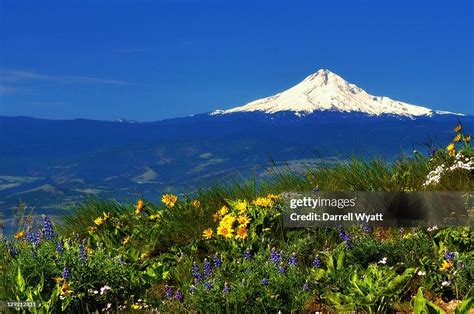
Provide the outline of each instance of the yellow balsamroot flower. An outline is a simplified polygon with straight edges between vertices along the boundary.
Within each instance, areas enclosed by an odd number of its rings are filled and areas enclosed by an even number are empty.
[[[140,309],[141,307],[142,306],[138,304],[135,304],[131,305],[131,308],[134,309]]]
[[[104,220],[106,220],[110,218],[110,214],[105,212],[103,212],[103,216]]]
[[[216,212],[213,216],[213,221],[216,222],[220,221],[222,218],[222,217],[219,212]]]
[[[65,280],[61,287],[60,292],[61,295],[68,295],[71,291],[69,283],[68,284]]]
[[[248,231],[246,227],[244,226],[239,226],[236,232],[236,234],[235,238],[237,239],[241,239],[243,240],[247,238],[248,236]]]
[[[248,204],[246,200],[242,200],[244,201],[240,201],[235,205],[235,209],[237,209],[239,213],[239,214],[243,214],[247,210]]]
[[[177,201],[177,196],[173,194],[166,194],[162,196],[162,201],[166,206],[170,207],[174,207]]]
[[[449,156],[451,157],[455,157],[456,151],[455,150],[451,150],[449,151],[448,152]]]
[[[217,229],[217,234],[226,238],[232,238],[233,234],[233,229],[229,228],[225,226],[219,226]]]
[[[279,197],[278,195],[272,194],[268,194],[267,197],[269,199],[273,201],[273,200],[277,200]]]
[[[242,216],[239,216],[237,220],[238,222],[241,226],[245,226],[249,224],[251,220],[251,219],[244,215],[240,215]]]
[[[229,214],[225,216],[224,216],[220,222],[219,226],[225,226],[231,228],[234,223],[236,219],[235,215]]]
[[[446,271],[453,267],[453,262],[451,261],[445,260],[444,259],[440,269],[444,271]]]
[[[272,201],[270,198],[264,197],[258,197],[257,199],[253,201],[253,204],[257,206],[264,207],[269,207],[271,205]]]
[[[97,217],[94,221],[94,223],[98,226],[102,225],[105,221],[103,217]]]
[[[454,137],[453,142],[459,142],[461,140],[462,136],[461,134],[458,134]]]
[[[203,237],[204,239],[208,239],[212,238],[213,232],[214,231],[210,228],[208,228],[204,230],[203,233]]]
[[[89,226],[88,228],[88,232],[91,233],[93,233],[97,231],[97,228],[94,226]]]
[[[153,214],[149,216],[149,219],[153,221],[156,221],[160,219],[161,217],[161,216],[158,212],[157,214]]]
[[[192,206],[196,208],[200,208],[201,206],[201,202],[198,200],[193,200],[192,205]]]
[[[128,235],[124,237],[122,241],[123,246],[124,245],[127,244],[130,240],[130,236]]]
[[[221,216],[225,216],[229,211],[228,207],[224,205],[220,210],[219,213]]]
[[[453,143],[451,143],[445,148],[449,151],[454,151],[455,149],[455,144]]]
[[[23,230],[21,231],[20,231],[17,233],[16,233],[14,237],[16,237],[14,238],[18,240],[22,239],[25,233],[25,231]]]
[[[465,143],[469,143],[471,140],[471,136],[467,135],[469,136],[464,136],[463,140]]]
[[[454,129],[454,131],[459,132],[463,129],[462,128],[461,124],[458,124]]]
[[[145,206],[145,204],[143,200],[141,199],[140,198],[137,202],[136,208],[135,210],[135,214],[140,214],[143,210]]]

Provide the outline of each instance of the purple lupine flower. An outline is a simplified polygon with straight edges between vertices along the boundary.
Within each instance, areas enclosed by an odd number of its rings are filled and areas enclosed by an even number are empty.
[[[64,243],[62,239],[60,240],[59,240],[56,246],[56,251],[58,254],[62,254],[64,251]]]
[[[243,257],[244,257],[245,260],[251,260],[252,258],[252,254],[250,250],[248,248],[244,253]]]
[[[296,266],[297,264],[297,257],[295,252],[293,252],[290,257],[288,261],[288,265],[291,266]]]
[[[171,298],[174,294],[174,292],[172,288],[170,286],[166,285],[165,286],[164,298],[167,299]]]
[[[285,268],[281,263],[278,267],[278,272],[283,274],[284,272],[285,274],[286,270]]]
[[[43,226],[44,238],[47,240],[52,240],[56,235],[53,229],[53,226],[51,220],[45,216],[44,215],[43,222]]]
[[[453,260],[455,257],[455,252],[446,252],[444,256],[445,259],[448,260]]]
[[[198,281],[202,279],[203,277],[201,273],[199,267],[196,262],[193,262],[191,269],[192,276]]]
[[[26,237],[29,243],[31,243],[33,245],[38,245],[40,242],[40,234],[38,233],[36,233],[31,230],[30,229],[27,233]]]
[[[312,191],[315,193],[317,193],[319,191],[319,187],[317,186],[315,186]]]
[[[184,300],[184,294],[182,292],[178,291],[175,294],[174,298],[179,302],[182,303]]]
[[[67,267],[66,266],[63,268],[62,277],[63,278],[66,280],[68,280],[70,277],[70,273]]]
[[[282,255],[281,252],[277,252],[275,248],[272,248],[271,252],[270,253],[270,258],[271,262],[272,262],[276,264],[280,263],[282,259]]]
[[[196,291],[196,288],[194,284],[191,284],[189,288],[189,293],[192,294]]]
[[[230,287],[227,282],[224,283],[223,292],[224,294],[228,294],[230,291]]]
[[[369,234],[372,232],[372,227],[367,223],[363,223],[362,225],[362,229],[364,233]]]
[[[318,256],[315,256],[313,260],[313,267],[316,268],[320,268],[322,265],[322,263]]]
[[[212,274],[211,263],[206,257],[202,266],[202,269],[205,277],[211,277]]]
[[[213,260],[214,266],[215,268],[219,268],[222,264],[222,261],[217,253],[214,256]]]
[[[268,278],[264,278],[261,282],[261,285],[266,286],[269,284],[269,279]]]
[[[82,262],[86,262],[87,258],[87,253],[85,249],[85,241],[86,240],[82,241],[79,247],[79,257]]]
[[[348,234],[346,232],[341,226],[338,227],[339,231],[339,236],[341,240],[345,242],[346,247],[350,249],[352,247],[351,240],[351,236]]]
[[[211,290],[213,289],[213,285],[208,281],[204,283],[204,285],[206,289],[207,290]]]
[[[429,152],[429,156],[430,158],[434,157],[437,151],[435,148],[430,148]]]
[[[303,286],[303,291],[307,292],[310,291],[310,288],[308,280],[306,280]]]

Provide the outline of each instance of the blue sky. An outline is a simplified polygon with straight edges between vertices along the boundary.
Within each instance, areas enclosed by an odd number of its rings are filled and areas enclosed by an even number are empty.
[[[473,1],[402,0],[398,1],[224,1],[44,1],[0,0],[0,115],[24,115],[45,118],[87,118],[109,120],[121,118],[150,121],[233,107],[286,89],[320,68],[327,68],[371,93],[437,109],[474,114],[473,85]]]

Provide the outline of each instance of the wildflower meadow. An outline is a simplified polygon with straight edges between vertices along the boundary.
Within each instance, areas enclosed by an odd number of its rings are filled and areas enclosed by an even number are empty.
[[[459,124],[453,131],[453,141],[445,147],[430,147],[426,155],[419,152],[393,161],[354,159],[329,165],[323,162],[300,173],[278,169],[263,182],[218,183],[194,192],[164,194],[159,205],[138,197],[134,204],[124,204],[111,200],[87,199],[59,221],[27,211],[22,204],[18,209],[14,234],[0,236],[0,301],[34,302],[35,306],[27,307],[18,304],[9,310],[42,313],[160,312],[259,313],[301,313],[352,311],[364,312],[469,313],[474,305],[473,285],[474,281],[474,231],[469,227],[394,228],[361,226],[350,227],[285,229],[283,225],[281,194],[293,191],[474,191],[474,153],[469,136]]]

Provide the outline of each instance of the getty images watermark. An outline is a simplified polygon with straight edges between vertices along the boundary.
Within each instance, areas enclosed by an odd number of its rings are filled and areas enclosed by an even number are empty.
[[[348,221],[368,223],[370,221],[383,221],[383,213],[370,214],[362,212],[353,212],[349,211],[345,213],[333,214],[326,212],[313,212],[305,213],[291,212],[289,217],[291,221],[308,221],[306,222],[314,221],[333,222]],[[307,208],[315,209],[318,208],[335,208],[339,209],[354,208],[356,204],[357,197],[351,198],[323,198],[319,197],[315,198],[306,196],[302,198],[290,198],[290,209]]]
[[[397,227],[412,226],[426,227],[434,225],[443,226],[473,226],[474,197],[471,192],[318,192],[314,193],[288,193],[283,196],[283,215],[285,227],[325,227],[339,225],[354,225],[367,224],[373,226]]]

